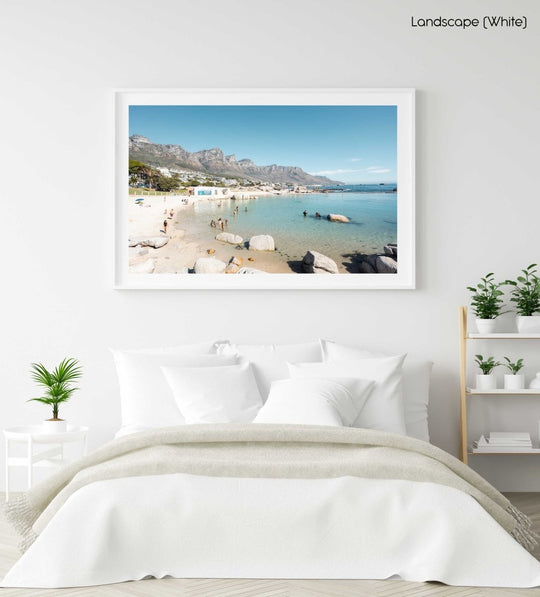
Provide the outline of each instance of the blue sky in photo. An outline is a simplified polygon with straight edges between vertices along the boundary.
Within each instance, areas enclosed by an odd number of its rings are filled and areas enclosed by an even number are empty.
[[[258,165],[276,164],[286,166],[298,166],[309,173],[323,175],[349,184],[359,183],[395,182],[397,178],[397,108],[393,106],[129,106],[129,135],[138,134],[146,136],[154,143],[179,145],[191,152],[218,147],[226,154],[235,154],[238,159],[249,158]]]

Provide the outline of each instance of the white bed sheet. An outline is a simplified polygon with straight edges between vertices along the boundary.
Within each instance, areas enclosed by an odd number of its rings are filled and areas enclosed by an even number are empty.
[[[413,581],[435,580],[454,585],[478,585],[506,587],[532,587],[540,584],[540,564],[496,523],[473,498],[457,490],[431,483],[346,477],[331,479],[238,479],[177,474],[146,477],[134,477],[96,482],[74,493],[43,532],[5,577],[1,586],[44,588],[95,585],[141,579],[147,576],[238,578],[309,578],[382,579],[394,576]]]

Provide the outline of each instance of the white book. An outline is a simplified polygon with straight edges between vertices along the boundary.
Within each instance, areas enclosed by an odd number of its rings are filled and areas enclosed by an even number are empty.
[[[527,432],[490,432],[489,437],[489,442],[500,441],[505,441],[509,440],[518,441],[531,441],[530,434]]]
[[[525,447],[529,446],[529,448],[532,444],[532,441],[524,442],[513,442],[507,441],[509,442],[489,442],[488,445],[497,447],[498,446],[507,446],[512,447],[510,446],[519,447]]]
[[[490,446],[500,446],[531,447],[532,445],[530,434],[526,432],[491,432],[489,436],[488,442]]]
[[[484,435],[481,435],[479,439],[473,442],[474,448],[483,449],[494,451],[498,450],[514,448],[519,449],[528,449],[532,448],[532,441],[530,440],[522,442],[513,442],[509,441],[493,442],[490,440],[486,439]]]
[[[528,442],[509,442],[511,441],[505,442],[489,442],[490,447],[491,446],[519,446],[523,447],[530,446],[532,445],[532,441],[529,440]]]
[[[524,453],[539,452],[540,454],[540,449],[535,449],[531,447],[513,447],[495,446],[487,447],[481,446],[483,447],[473,447],[473,453]]]

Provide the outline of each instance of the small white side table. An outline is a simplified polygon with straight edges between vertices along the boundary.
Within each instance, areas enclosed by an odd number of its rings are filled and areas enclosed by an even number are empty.
[[[6,503],[9,499],[9,471],[10,467],[22,466],[27,468],[28,489],[32,486],[33,467],[57,467],[67,462],[64,456],[64,444],[71,443],[79,443],[81,447],[81,455],[86,455],[87,447],[87,437],[88,427],[74,426],[68,426],[67,431],[59,433],[44,433],[39,425],[21,426],[4,429],[5,448]],[[10,447],[16,442],[26,444],[26,456],[11,456]],[[38,452],[34,452],[34,447],[48,444],[52,447]]]

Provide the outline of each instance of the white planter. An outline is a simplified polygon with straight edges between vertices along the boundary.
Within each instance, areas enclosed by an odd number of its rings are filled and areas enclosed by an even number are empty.
[[[529,384],[529,388],[532,389],[536,389],[540,390],[540,372],[538,372],[535,377]]]
[[[483,334],[487,334],[494,333],[496,328],[496,323],[497,323],[495,319],[483,319],[477,318],[475,320],[478,333]]]
[[[517,327],[519,333],[526,334],[533,334],[540,333],[540,315],[526,316],[520,316],[518,315],[516,319]]]
[[[46,420],[42,422],[42,429],[44,433],[54,434],[55,433],[62,433],[67,431],[67,421],[59,419],[61,420]]]
[[[490,374],[486,375],[482,374],[476,374],[476,390],[488,391],[495,390],[497,385],[496,382],[496,378],[494,374]]]
[[[524,389],[525,385],[525,379],[523,374],[504,374],[504,389],[511,390],[520,390]]]

